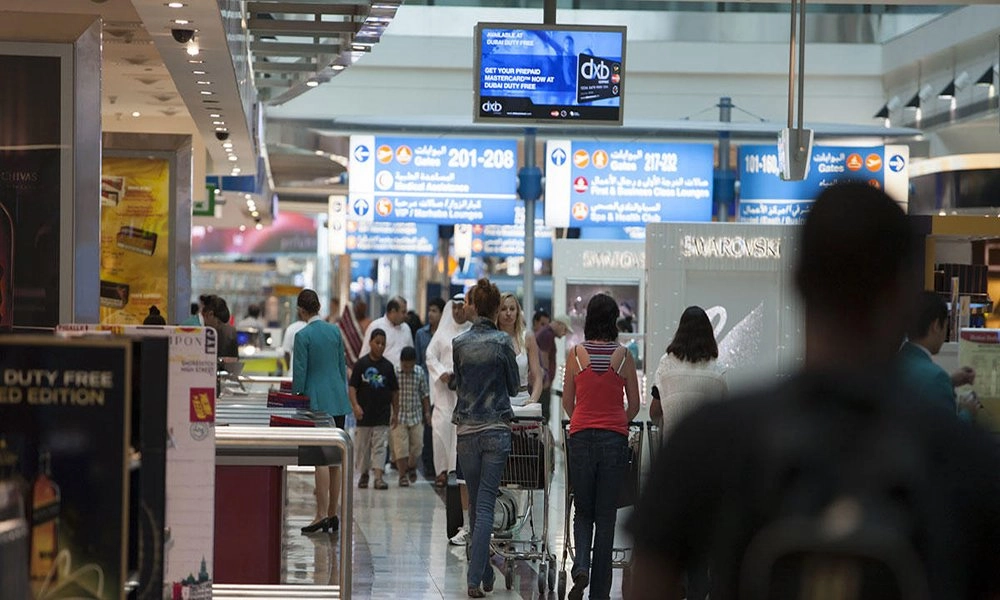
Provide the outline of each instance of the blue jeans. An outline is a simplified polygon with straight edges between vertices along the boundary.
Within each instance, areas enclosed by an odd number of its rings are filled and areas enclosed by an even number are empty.
[[[590,571],[590,600],[609,599],[612,582],[612,558],[617,512],[616,502],[623,484],[628,466],[629,449],[626,436],[612,431],[595,429],[588,429],[573,434],[568,441],[568,466],[575,507],[574,526],[575,561],[572,571],[573,576]]]
[[[511,449],[511,435],[508,429],[493,429],[457,437],[457,456],[469,491],[470,505],[469,515],[471,532],[470,545],[470,557],[467,575],[468,587],[478,587],[482,582],[493,583],[494,573],[488,561],[490,541],[493,527],[495,507],[501,478]]]

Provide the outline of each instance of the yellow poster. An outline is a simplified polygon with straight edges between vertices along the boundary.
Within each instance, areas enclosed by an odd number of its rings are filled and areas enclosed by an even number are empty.
[[[107,157],[102,159],[100,306],[101,324],[142,324],[153,305],[164,317],[168,316],[169,246],[169,161],[162,159]]]

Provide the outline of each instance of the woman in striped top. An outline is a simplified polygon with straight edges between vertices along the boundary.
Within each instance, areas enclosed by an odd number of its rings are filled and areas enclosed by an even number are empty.
[[[570,418],[568,449],[568,467],[575,503],[574,528],[575,559],[572,571],[573,587],[569,593],[570,600],[580,600],[588,583],[592,584],[590,598],[596,600],[609,599],[612,579],[612,554],[617,512],[616,501],[624,481],[629,459],[628,424],[639,411],[639,396],[636,369],[631,353],[617,342],[618,333],[616,323],[620,312],[616,300],[605,294],[596,294],[588,304],[584,330],[585,341],[573,348],[567,361],[563,389],[563,406]]]

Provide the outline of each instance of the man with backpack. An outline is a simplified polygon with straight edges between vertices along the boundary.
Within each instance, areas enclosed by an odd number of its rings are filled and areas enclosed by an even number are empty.
[[[883,192],[860,182],[827,187],[814,204],[802,230],[795,280],[806,309],[805,363],[801,372],[770,389],[702,407],[680,423],[668,438],[628,525],[634,540],[632,595],[638,598],[681,598],[686,570],[708,565],[712,600],[768,598],[987,598],[1000,592],[1000,466],[995,445],[984,432],[953,419],[942,419],[940,411],[906,390],[895,362],[918,288],[919,243],[901,209]]]

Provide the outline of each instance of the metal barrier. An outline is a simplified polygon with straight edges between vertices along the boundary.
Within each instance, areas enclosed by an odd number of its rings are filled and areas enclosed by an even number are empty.
[[[216,453],[222,456],[238,456],[244,464],[251,464],[245,459],[258,457],[263,460],[258,464],[274,464],[276,459],[280,462],[286,462],[291,457],[297,456],[298,446],[332,446],[340,449],[342,456],[342,520],[340,528],[340,586],[318,586],[297,584],[267,585],[213,584],[213,598],[250,598],[259,600],[311,598],[318,599],[350,599],[351,593],[352,536],[353,530],[353,445],[350,437],[344,430],[336,428],[313,428],[245,426],[215,427]]]

